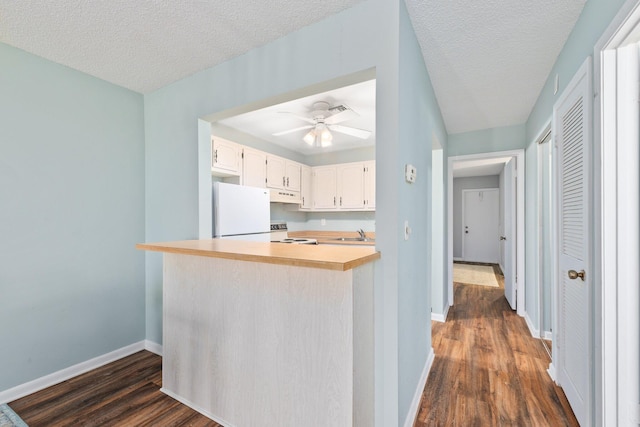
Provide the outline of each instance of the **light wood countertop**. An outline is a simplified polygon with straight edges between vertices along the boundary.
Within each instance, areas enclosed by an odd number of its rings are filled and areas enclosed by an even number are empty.
[[[283,243],[253,242],[216,239],[203,239],[156,243],[136,244],[137,249],[161,252],[249,261],[284,265],[346,271],[380,258],[380,253],[370,246],[365,247],[361,246],[300,245]]]

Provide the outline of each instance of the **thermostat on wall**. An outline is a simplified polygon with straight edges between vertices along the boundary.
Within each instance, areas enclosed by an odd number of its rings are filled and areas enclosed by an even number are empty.
[[[406,164],[405,167],[405,178],[406,182],[410,183],[414,183],[416,179],[416,167],[410,164]]]

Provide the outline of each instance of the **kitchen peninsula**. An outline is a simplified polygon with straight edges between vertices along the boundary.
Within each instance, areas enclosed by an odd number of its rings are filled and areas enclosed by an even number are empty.
[[[374,265],[380,254],[374,247],[306,245],[210,239],[137,245],[138,249],[163,252],[164,267],[163,288],[163,386],[162,391],[226,426],[272,425],[277,426],[367,426],[373,424],[374,398],[373,387],[373,291]]]

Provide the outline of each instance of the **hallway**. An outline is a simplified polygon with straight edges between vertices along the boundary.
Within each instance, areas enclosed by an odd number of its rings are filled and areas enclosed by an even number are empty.
[[[446,323],[432,322],[432,343],[436,356],[427,381],[415,427],[438,426],[578,426],[577,422],[561,389],[554,384],[546,371],[551,361],[539,340],[532,338],[524,320],[508,307],[504,294],[504,289],[455,283],[455,304],[449,311]]]

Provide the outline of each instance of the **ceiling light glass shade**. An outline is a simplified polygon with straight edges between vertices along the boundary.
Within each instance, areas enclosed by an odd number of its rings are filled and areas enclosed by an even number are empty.
[[[314,128],[306,134],[303,138],[303,139],[307,144],[311,146],[314,145],[316,138],[317,134],[315,128]]]
[[[321,132],[320,137],[320,143],[321,147],[326,147],[331,145],[332,143],[332,135],[330,131],[326,128]]]

